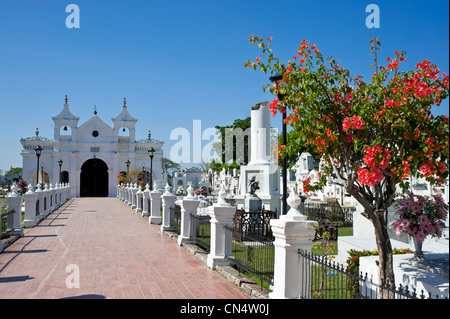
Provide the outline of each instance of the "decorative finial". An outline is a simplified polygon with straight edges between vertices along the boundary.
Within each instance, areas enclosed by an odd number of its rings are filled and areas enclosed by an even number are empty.
[[[68,101],[68,97],[69,96],[65,95],[65,102],[67,105]]]
[[[36,137],[40,136],[39,135],[39,130],[40,129],[36,128]]]
[[[123,102],[124,106],[125,108],[126,106],[126,99],[125,97]]]
[[[148,140],[151,140],[151,130],[149,130],[148,133]]]
[[[94,115],[97,115],[97,109],[95,104],[94,107]]]

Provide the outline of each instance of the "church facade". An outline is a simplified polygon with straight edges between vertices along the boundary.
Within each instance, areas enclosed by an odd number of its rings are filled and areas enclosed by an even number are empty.
[[[145,181],[149,180],[151,167],[153,181],[160,180],[162,176],[163,141],[153,140],[149,132],[147,139],[135,141],[135,127],[137,119],[130,115],[124,98],[122,110],[112,121],[112,128],[97,116],[97,112],[87,121],[79,126],[79,118],[70,112],[67,95],[61,112],[52,118],[54,125],[54,135],[53,139],[40,136],[37,128],[35,136],[21,139],[23,164],[23,177],[29,183],[36,185],[37,181],[43,185],[47,184],[70,183],[72,197],[112,197],[116,196],[118,181],[118,176],[121,172],[144,171]],[[42,148],[39,164],[35,149],[38,145]],[[152,147],[155,151],[152,161],[148,152]]]

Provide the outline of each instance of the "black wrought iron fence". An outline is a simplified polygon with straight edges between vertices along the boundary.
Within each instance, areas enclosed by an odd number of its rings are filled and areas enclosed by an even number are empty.
[[[233,226],[225,226],[226,229],[232,233],[232,256],[226,256],[237,266],[239,271],[245,271],[260,279],[261,283],[265,282],[273,286],[274,268],[274,247],[273,243],[274,239],[270,225],[270,220],[276,217],[276,212],[270,211],[264,209],[260,212],[246,212],[239,208],[235,213]]]
[[[339,227],[351,227],[353,224],[353,211],[349,210],[343,210],[339,203],[335,200],[329,200],[324,202],[320,201],[307,201],[305,204],[305,214],[309,220],[313,220],[318,222],[318,229],[316,229],[314,240],[319,240],[323,238],[323,234],[326,230],[330,235],[330,240],[337,240],[338,230]]]
[[[171,212],[171,216],[173,216],[174,220],[173,219],[174,231],[177,232],[179,235],[181,231],[181,206],[176,204],[175,206],[170,208]]]
[[[6,212],[1,214],[0,221],[0,230],[1,238],[6,237],[8,236],[7,231],[8,229],[12,229],[13,224],[13,220],[15,212],[13,209],[12,211]]]
[[[277,213],[275,209],[275,211],[269,211],[264,209],[260,212],[247,212],[242,209],[237,209],[234,218],[234,228],[236,232],[242,232],[242,234],[264,239],[264,240],[273,241],[273,237],[272,232],[270,225],[270,220],[276,217]],[[239,237],[236,238],[239,240]]]
[[[256,235],[251,235],[229,226],[225,226],[226,229],[232,233],[232,256],[227,256],[238,268],[239,271],[245,271],[253,275],[261,280],[261,284],[265,282],[273,286],[274,268],[274,250],[273,239],[269,239],[268,237],[260,237]]]
[[[307,251],[299,250],[300,267],[302,283],[300,299],[382,299],[432,299],[432,295],[429,292],[427,296],[422,289],[420,295],[416,293],[416,289],[411,290],[401,285],[387,284],[381,285],[373,282],[371,277],[369,278],[367,273],[356,274],[351,272],[342,265],[329,260],[324,256],[315,256]]]
[[[191,221],[195,230],[195,236],[193,239],[196,244],[201,247],[207,251],[211,250],[210,249],[211,229],[210,216],[206,216],[194,214],[191,214]]]

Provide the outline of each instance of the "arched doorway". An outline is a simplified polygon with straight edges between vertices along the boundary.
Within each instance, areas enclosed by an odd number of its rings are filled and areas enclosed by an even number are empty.
[[[61,174],[61,183],[69,183],[69,175],[68,171],[62,171]]]
[[[108,196],[108,168],[105,162],[100,159],[94,158],[88,160],[83,164],[81,168],[80,181],[80,197],[104,197]]]

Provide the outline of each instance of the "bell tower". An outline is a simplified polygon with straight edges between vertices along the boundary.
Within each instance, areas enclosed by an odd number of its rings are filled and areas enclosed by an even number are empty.
[[[72,140],[76,140],[76,131],[79,118],[75,116],[70,112],[68,102],[68,98],[66,94],[65,99],[65,103],[63,106],[63,110],[56,116],[52,117],[54,124],[54,141],[60,141],[61,131],[69,132]]]
[[[137,120],[129,114],[126,104],[126,98],[124,98],[122,110],[120,114],[114,118],[112,118],[112,121],[114,125],[113,129],[114,133],[114,137],[118,137],[116,138],[119,139],[119,130],[129,129],[129,142],[133,143],[135,140],[135,127]]]

